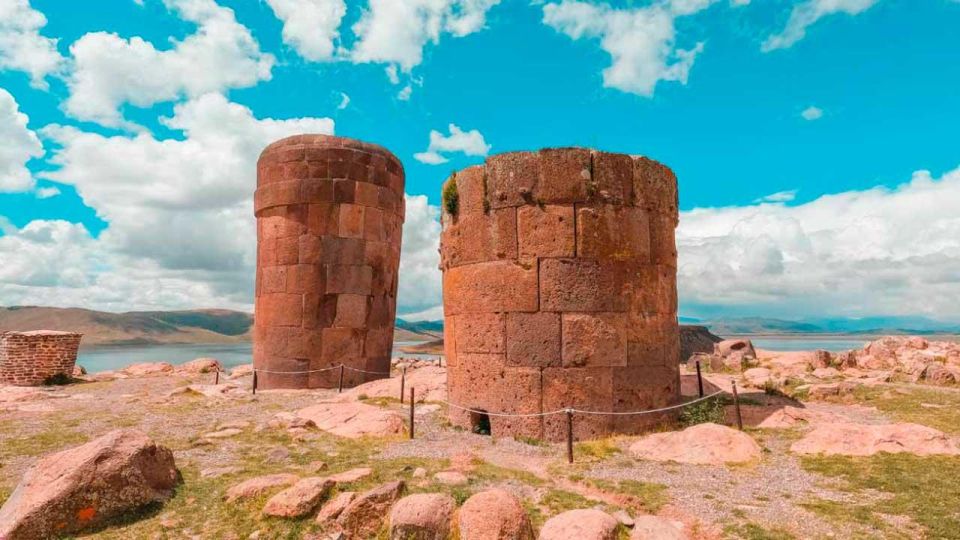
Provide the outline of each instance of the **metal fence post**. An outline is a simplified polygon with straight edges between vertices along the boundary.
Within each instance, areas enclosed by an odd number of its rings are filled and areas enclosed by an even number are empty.
[[[338,392],[339,393],[341,393],[343,388],[344,372],[344,368],[346,367],[341,362],[339,370]]]
[[[739,430],[743,431],[743,425],[741,412],[739,398],[735,379],[732,383],[732,387],[734,403],[737,425]]]
[[[568,463],[573,463],[573,411],[570,409],[566,409],[567,423],[567,457]]]
[[[404,401],[406,366],[404,366],[401,373],[400,390],[400,399],[401,405]]]
[[[256,370],[254,370],[253,374],[252,387],[252,391],[254,395],[256,394],[258,379],[258,374]]]
[[[415,388],[411,386],[410,391],[410,406],[409,410],[410,430],[410,439],[414,439],[414,425],[415,403]]]
[[[219,385],[220,371],[218,368],[215,372],[215,385]]]
[[[698,385],[698,389],[699,397],[703,398],[704,392],[703,383],[701,371],[701,365],[699,360],[695,361]]]

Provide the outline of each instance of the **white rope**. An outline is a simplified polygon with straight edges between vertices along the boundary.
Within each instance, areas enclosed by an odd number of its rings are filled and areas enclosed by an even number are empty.
[[[713,394],[696,399],[691,401],[676,405],[662,408],[642,411],[630,412],[618,412],[596,411],[591,411],[575,409],[570,409],[571,412],[582,414],[603,415],[636,415],[649,414],[667,411],[674,409],[686,407],[695,403],[712,398],[720,394],[724,393],[721,389]]]
[[[386,375],[390,375],[392,373],[390,372],[379,372],[363,370],[358,368],[356,368],[349,366],[343,365],[345,368],[353,371],[370,374]]]
[[[256,368],[253,370],[260,373],[275,374],[305,374],[329,371],[339,369],[342,367],[354,371],[371,374],[390,375],[390,372],[377,372],[364,370],[345,365],[346,364],[340,364],[332,367],[313,370],[299,371],[273,371],[260,368]]]

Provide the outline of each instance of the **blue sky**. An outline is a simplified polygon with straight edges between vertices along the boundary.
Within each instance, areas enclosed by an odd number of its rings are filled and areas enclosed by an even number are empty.
[[[256,153],[270,139],[301,130],[320,130],[377,142],[394,151],[406,166],[409,214],[401,273],[400,313],[439,314],[439,273],[435,270],[439,184],[452,171],[483,160],[487,153],[572,144],[646,155],[672,166],[681,182],[680,293],[683,315],[773,315],[789,318],[820,316],[917,315],[960,321],[960,309],[947,299],[960,293],[960,163],[956,133],[960,110],[959,3],[951,0],[662,0],[651,2],[464,0],[100,0],[92,4],[51,0],[0,0],[0,86],[0,133],[17,143],[0,160],[0,304],[72,304],[113,310],[215,306],[249,308],[252,296],[252,194]]]

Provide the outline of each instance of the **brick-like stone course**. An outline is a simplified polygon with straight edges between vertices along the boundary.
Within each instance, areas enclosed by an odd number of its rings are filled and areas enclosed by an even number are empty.
[[[676,176],[665,166],[646,158],[573,147],[496,155],[451,177],[458,196],[454,215],[444,205],[441,247],[449,399],[454,403],[491,412],[520,413],[544,412],[570,407],[588,410],[618,412],[647,410],[675,404],[679,398],[679,328],[677,320],[675,229],[679,219]],[[666,419],[664,414],[633,416],[575,416],[574,435],[580,439],[643,431]],[[559,440],[566,436],[566,418],[561,415],[544,418],[490,418],[493,433]],[[469,428],[474,421],[469,413],[450,407],[451,422]]]
[[[404,219],[404,172],[400,161],[383,147],[350,139],[320,135],[300,135],[283,139],[268,146],[258,160],[258,187],[254,197],[258,239],[254,339],[254,365],[259,371],[258,386],[265,388],[309,388],[338,386],[339,370],[288,375],[265,372],[308,372],[342,364],[365,371],[388,372],[393,338],[402,226]],[[352,386],[383,376],[345,370],[344,386]]]
[[[0,332],[0,384],[20,386],[39,386],[52,377],[60,375],[70,377],[72,375],[82,335],[78,333],[42,330],[23,332]]]

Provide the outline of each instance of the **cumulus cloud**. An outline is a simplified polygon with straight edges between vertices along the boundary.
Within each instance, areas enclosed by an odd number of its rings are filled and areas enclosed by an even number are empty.
[[[404,224],[398,290],[398,316],[403,317],[403,313],[418,312],[427,309],[435,310],[442,300],[442,282],[439,267],[440,208],[429,204],[427,197],[423,195],[406,195],[406,220]]]
[[[114,33],[98,32],[85,34],[70,47],[74,68],[67,81],[71,94],[64,103],[65,110],[75,118],[93,121],[112,127],[135,127],[124,122],[119,108],[126,103],[141,107],[231,88],[248,87],[270,78],[275,57],[262,51],[248,29],[236,21],[233,11],[210,0],[163,0],[167,7],[184,19],[197,25],[197,31],[181,41],[173,41],[170,49],[161,50],[139,37],[125,39]]]
[[[818,107],[814,106],[810,106],[801,112],[801,117],[808,121],[813,121],[822,118],[824,113],[822,109]]]
[[[429,145],[426,151],[414,155],[415,159],[423,163],[434,165],[446,163],[449,159],[441,154],[460,152],[470,156],[486,156],[491,148],[491,145],[487,144],[482,134],[476,129],[465,132],[454,124],[448,124],[449,135],[445,136],[440,131],[431,130]]]
[[[776,203],[783,203],[793,201],[795,198],[798,190],[794,189],[795,190],[789,190],[777,192],[770,194],[755,200],[755,203],[771,202]]]
[[[339,37],[338,29],[341,21],[346,12],[346,3],[342,0],[266,0],[276,16],[283,22],[282,36],[284,43],[292,47],[305,59],[311,61],[323,61],[332,59],[335,51],[335,42]]]
[[[44,77],[58,72],[63,66],[63,59],[57,49],[57,40],[43,36],[39,32],[46,25],[47,21],[44,15],[30,6],[29,0],[0,0],[0,70],[13,70],[22,71],[28,74],[34,87],[45,89],[49,86]]]
[[[145,132],[134,136],[106,136],[63,126],[50,126],[41,132],[59,146],[50,161],[61,168],[45,175],[56,181],[75,186],[80,197],[110,224],[97,240],[98,250],[139,261],[158,272],[178,272],[179,279],[198,283],[221,295],[226,303],[249,302],[255,261],[255,233],[252,203],[258,154],[270,141],[301,132],[334,133],[334,122],[328,118],[256,119],[248,108],[228,101],[220,94],[207,94],[175,106],[173,117],[161,119],[166,126],[183,134],[183,138],[159,139]]]
[[[33,158],[38,158],[44,155],[42,144],[36,134],[28,128],[28,117],[19,110],[18,104],[12,95],[4,89],[0,87],[0,147],[0,192],[17,192],[28,191],[33,188],[35,182],[33,176],[26,166],[27,162]]]
[[[673,0],[669,2],[657,2],[643,7],[616,9],[607,4],[595,4],[578,0],[564,0],[558,3],[548,3],[543,8],[543,23],[575,40],[583,38],[599,39],[601,48],[611,56],[612,64],[603,70],[604,86],[648,97],[652,96],[659,81],[672,81],[686,84],[690,70],[697,56],[703,49],[702,41],[687,49],[677,48],[675,22],[677,17],[692,15],[709,7],[716,0]]]
[[[437,44],[443,34],[461,37],[477,32],[485,26],[487,12],[501,0],[371,0],[352,29],[357,38],[351,53],[352,59],[357,62],[386,63],[399,65],[406,73],[422,62],[424,47],[429,43]]]
[[[40,188],[36,190],[36,197],[39,199],[46,199],[58,196],[62,192],[56,187],[50,186],[46,187]]]
[[[960,309],[954,300],[960,293],[960,220],[955,209],[960,208],[960,167],[935,179],[928,171],[917,171],[908,182],[891,189],[884,187],[826,195],[807,203],[793,206],[771,203],[742,207],[696,209],[682,214],[677,237],[680,256],[679,282],[681,301],[692,311],[706,307],[747,314],[798,317],[829,314],[841,316],[924,314],[939,319],[960,319]]]
[[[763,43],[761,48],[765,52],[790,47],[805,37],[807,28],[826,16],[839,13],[854,15],[860,14],[875,5],[879,0],[805,0],[794,6],[784,29],[779,33],[768,37]]]

